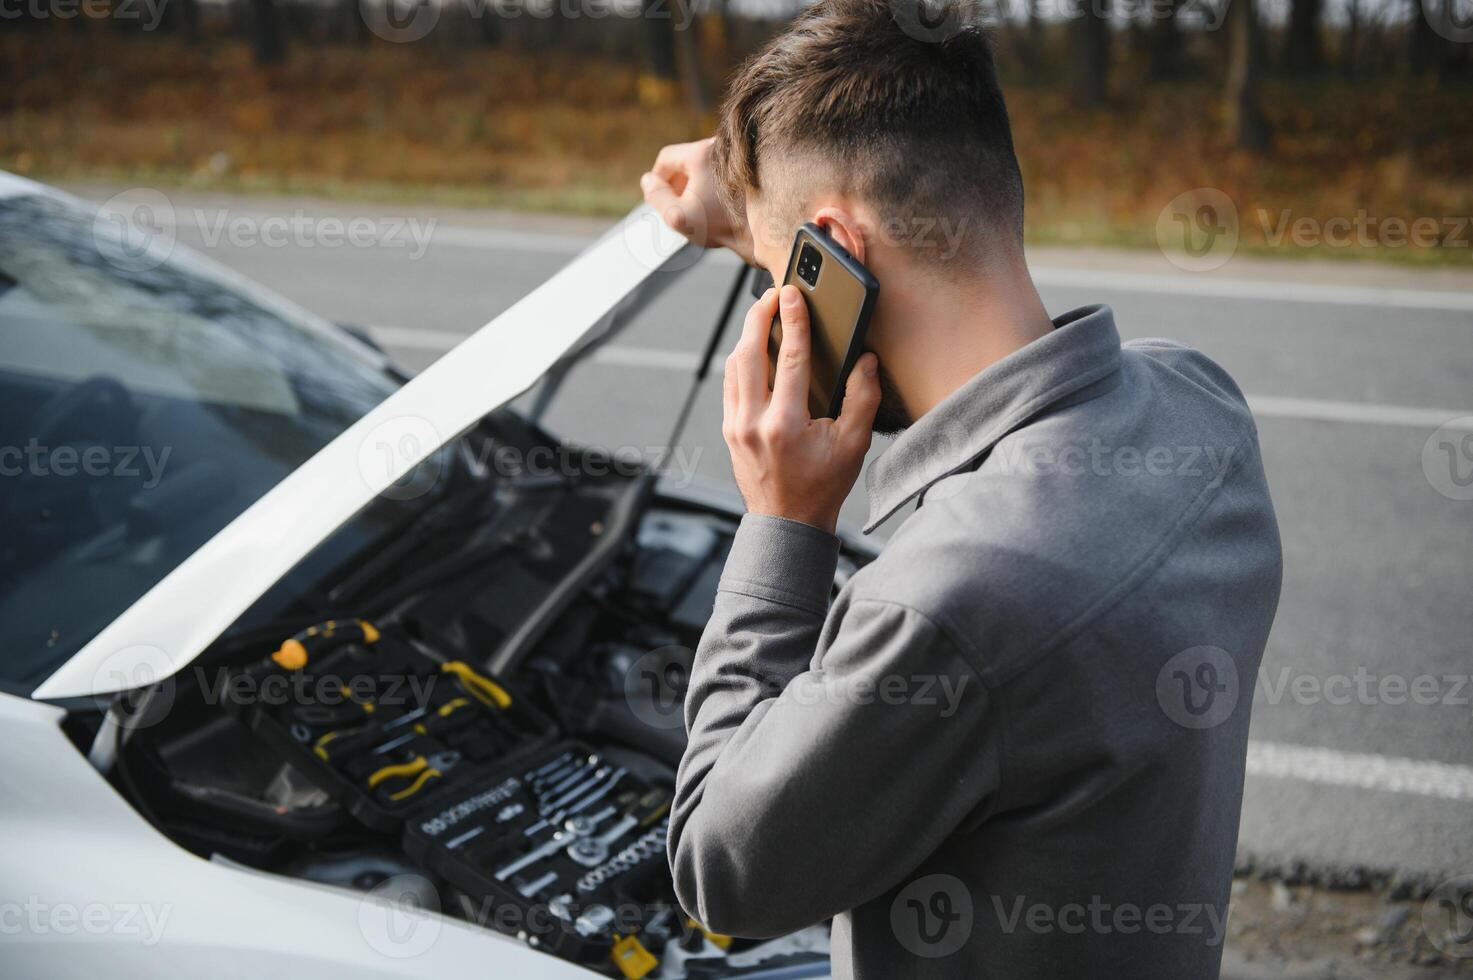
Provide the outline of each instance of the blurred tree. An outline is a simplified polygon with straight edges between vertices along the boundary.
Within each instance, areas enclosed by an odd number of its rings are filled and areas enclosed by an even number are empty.
[[[703,114],[710,112],[711,102],[704,80],[698,30],[698,16],[689,0],[670,0],[670,5],[675,14],[672,24],[676,38],[677,61],[687,104],[694,113]]]
[[[1110,47],[1109,0],[1078,0],[1078,16],[1074,25],[1079,70],[1075,84],[1075,99],[1081,106],[1098,107],[1108,102],[1108,87],[1110,72]]]
[[[644,30],[646,73],[640,80],[641,100],[646,103],[668,102],[675,87],[678,71],[675,49],[675,33],[671,25],[668,4],[663,0],[643,0],[641,22]]]
[[[339,0],[337,15],[337,25],[339,38],[344,41],[361,44],[367,41],[369,34],[367,23],[359,0]]]
[[[495,46],[501,44],[506,38],[506,32],[503,28],[503,21],[495,4],[488,2],[483,2],[477,6],[468,4],[470,10],[479,10],[479,38],[485,45]]]
[[[1289,23],[1284,48],[1284,69],[1291,74],[1304,75],[1316,73],[1324,68],[1324,55],[1320,35],[1322,0],[1292,0]]]
[[[1270,144],[1270,129],[1260,107],[1259,82],[1260,47],[1254,37],[1259,30],[1255,0],[1231,0],[1227,11],[1230,41],[1230,60],[1227,89],[1226,114],[1232,139],[1238,148],[1254,151],[1266,150]]]
[[[1441,39],[1432,26],[1431,16],[1436,14],[1436,9],[1429,11],[1427,0],[1410,0],[1410,27],[1409,38],[1410,44],[1408,70],[1414,74],[1424,74],[1434,72],[1440,67],[1439,63],[1442,52]]]
[[[675,101],[677,92],[683,90],[686,102],[694,112],[703,113],[709,111],[710,103],[702,75],[700,54],[695,32],[695,15],[684,0],[644,0],[647,74],[640,78],[641,100],[647,104],[669,104]]]
[[[1469,40],[1468,32],[1473,26],[1473,4],[1466,0],[1426,0],[1423,10],[1423,18],[1437,35],[1427,43],[1432,50],[1431,67],[1443,76],[1449,78],[1467,74],[1473,64],[1473,41]]]
[[[1358,50],[1360,39],[1360,27],[1361,13],[1359,0],[1347,0],[1347,24],[1341,39],[1340,70],[1347,79],[1354,79],[1357,75]]]
[[[255,63],[260,66],[276,65],[285,60],[286,40],[281,19],[274,0],[251,0],[250,34]]]
[[[199,27],[198,8],[195,0],[167,0],[162,5],[158,27],[161,33],[180,34],[192,41],[199,39]]]
[[[1162,0],[1147,5],[1151,18],[1147,39],[1148,53],[1148,74],[1154,81],[1176,78],[1183,74],[1182,41],[1177,20],[1177,14],[1182,5],[1182,0]]]
[[[1042,77],[1045,58],[1044,24],[1039,9],[1040,0],[1026,0],[1026,34],[1022,46],[1022,58],[1025,70],[1031,78]]]

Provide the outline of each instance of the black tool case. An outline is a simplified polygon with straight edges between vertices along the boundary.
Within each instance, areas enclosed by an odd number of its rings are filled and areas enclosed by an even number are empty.
[[[511,688],[460,662],[441,661],[426,645],[405,633],[356,620],[320,623],[287,641],[270,656],[231,677],[226,707],[366,827],[401,836],[406,855],[472,899],[476,919],[555,954],[607,972],[617,966],[626,976],[643,975],[653,960],[639,938],[665,938],[683,929],[669,893],[666,852],[670,794],[582,743],[559,738],[555,724]]]
[[[438,798],[463,796],[466,787],[483,787],[493,772],[555,739],[553,723],[501,682],[493,682],[464,663],[440,661],[412,637],[352,619],[320,624],[288,641],[275,653],[231,678],[225,706],[365,825],[382,832],[398,833],[407,814],[433,806]]]

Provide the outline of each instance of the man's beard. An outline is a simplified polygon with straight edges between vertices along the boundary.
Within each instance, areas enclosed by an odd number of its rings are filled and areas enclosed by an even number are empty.
[[[893,380],[881,363],[878,368],[878,380],[880,387],[880,403],[872,427],[875,433],[888,436],[896,435],[912,425],[913,421],[906,409]]]

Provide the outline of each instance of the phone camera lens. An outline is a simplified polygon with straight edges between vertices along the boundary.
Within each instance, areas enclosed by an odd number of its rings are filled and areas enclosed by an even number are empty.
[[[816,287],[822,262],[822,257],[818,250],[810,244],[805,244],[800,251],[797,267],[798,276],[811,288]]]

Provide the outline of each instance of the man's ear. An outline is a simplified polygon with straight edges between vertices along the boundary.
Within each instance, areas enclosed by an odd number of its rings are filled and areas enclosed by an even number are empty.
[[[865,262],[866,243],[860,223],[852,214],[836,206],[824,206],[817,211],[812,221],[821,228],[837,243],[861,263]]]

